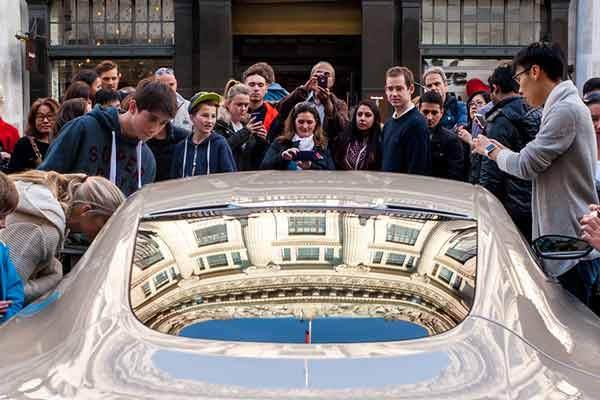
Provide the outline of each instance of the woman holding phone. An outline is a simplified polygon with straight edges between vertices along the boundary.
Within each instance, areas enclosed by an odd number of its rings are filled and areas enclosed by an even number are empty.
[[[301,102],[296,105],[286,120],[284,132],[281,136],[277,137],[270,146],[261,164],[259,169],[300,170],[331,170],[335,169],[333,162],[327,147],[327,142],[322,129],[318,111],[313,103]]]

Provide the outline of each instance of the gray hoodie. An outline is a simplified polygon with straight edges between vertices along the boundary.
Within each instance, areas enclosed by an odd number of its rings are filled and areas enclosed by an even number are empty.
[[[15,183],[20,196],[18,207],[6,220],[6,228],[0,230],[0,240],[8,246],[11,259],[24,284],[26,303],[30,302],[54,288],[62,278],[62,266],[56,258],[57,253],[61,250],[63,243],[66,226],[66,219],[62,208],[50,190],[42,185],[18,181]]]
[[[519,178],[532,180],[532,211],[533,223],[532,235],[534,239],[542,235],[557,234],[580,237],[580,218],[589,212],[588,204],[599,203],[594,184],[595,166],[597,156],[596,137],[589,111],[578,95],[577,89],[571,81],[564,81],[556,86],[548,97],[543,110],[540,129],[536,137],[531,141],[518,153],[505,149],[499,152],[497,162],[500,169]],[[554,261],[544,260],[546,271],[552,276],[560,276],[576,264],[579,260]]]

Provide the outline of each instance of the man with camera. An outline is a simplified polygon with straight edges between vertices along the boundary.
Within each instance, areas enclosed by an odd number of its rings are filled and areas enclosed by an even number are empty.
[[[333,66],[329,62],[321,61],[314,65],[311,71],[310,77],[306,83],[294,90],[291,94],[280,101],[278,105],[280,116],[277,129],[273,132],[273,137],[278,136],[279,133],[283,132],[283,127],[285,120],[295,105],[301,102],[309,102],[314,104],[319,114],[321,124],[331,146],[333,145],[337,136],[346,126],[349,122],[348,111],[348,106],[344,101],[336,97],[331,90],[335,82],[335,71]]]
[[[518,95],[519,86],[512,77],[512,68],[510,64],[505,64],[497,67],[489,78],[493,106],[486,114],[484,123],[487,122],[487,128],[486,132],[489,138],[496,140],[508,148],[516,152],[521,151],[527,143],[534,139],[539,129],[541,117],[541,109],[529,107],[522,97]],[[495,195],[502,203],[518,228],[525,237],[530,241],[531,237],[532,217],[531,212],[531,182],[509,174],[500,170],[496,162],[484,156],[482,162],[480,176],[480,184]]]

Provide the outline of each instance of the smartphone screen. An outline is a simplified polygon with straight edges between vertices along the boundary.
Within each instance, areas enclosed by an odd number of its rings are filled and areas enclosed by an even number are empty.
[[[258,112],[252,112],[250,115],[254,120],[256,122],[260,121],[264,121],[264,113]]]
[[[477,121],[481,128],[485,128],[487,124],[487,121],[485,117],[481,114],[476,113],[473,118]]]
[[[328,88],[327,87],[327,82],[328,78],[326,76],[320,75],[322,76],[318,76],[317,80],[318,86],[324,89]]]

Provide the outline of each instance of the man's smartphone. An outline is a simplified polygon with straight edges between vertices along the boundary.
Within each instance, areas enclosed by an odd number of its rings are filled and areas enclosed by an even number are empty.
[[[296,155],[294,159],[294,160],[299,161],[314,161],[315,157],[314,152],[312,151],[299,151]]]
[[[478,113],[474,113],[474,118],[482,129],[486,129],[485,128],[487,124],[487,121],[484,115]]]
[[[324,89],[327,89],[328,77],[323,75],[319,75],[317,78],[317,80],[318,86]]]

